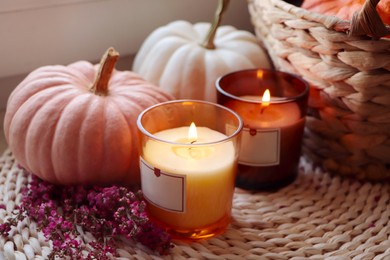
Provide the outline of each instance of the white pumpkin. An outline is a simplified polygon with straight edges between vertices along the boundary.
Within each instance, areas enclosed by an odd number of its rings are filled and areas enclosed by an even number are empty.
[[[216,94],[215,81],[222,75],[239,70],[253,68],[272,68],[265,50],[259,44],[255,36],[248,31],[238,30],[234,27],[229,25],[219,26],[221,15],[224,7],[219,6],[214,23],[200,23],[192,24],[186,21],[175,21],[153,31],[145,40],[135,58],[132,70],[143,76],[146,80],[155,84],[178,99],[196,99],[216,102]]]

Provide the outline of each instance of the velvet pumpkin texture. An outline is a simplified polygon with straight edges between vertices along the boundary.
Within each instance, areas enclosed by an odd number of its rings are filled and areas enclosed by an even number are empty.
[[[229,25],[220,26],[222,15],[226,10],[229,2],[228,0],[219,0],[214,20],[211,24],[203,22],[193,24],[187,21],[179,20],[160,27],[153,31],[144,41],[135,58],[132,69],[141,75],[147,80],[158,86],[178,99],[195,99],[216,102],[216,90],[215,83],[218,78],[233,71],[254,68],[271,68],[272,65],[265,50],[257,40],[255,36],[248,31],[238,30],[234,27]]]
[[[8,99],[4,123],[4,129],[6,140],[18,163],[28,171],[47,181],[57,184],[108,184],[117,183],[129,185],[140,184],[139,172],[138,135],[136,121],[139,114],[146,108],[152,105],[173,99],[170,95],[146,81],[136,73],[129,71],[119,71],[114,68],[119,55],[113,48],[109,48],[103,57],[100,65],[94,65],[86,61],[79,61],[66,66],[59,65],[41,67],[30,73],[14,90]]]
[[[301,7],[308,10],[319,13],[327,15],[332,15],[336,16],[341,19],[347,20],[351,20],[352,17],[355,12],[359,12],[366,1],[367,0],[329,0],[325,1],[321,0],[304,0]],[[384,23],[390,25],[390,0],[380,0],[376,8],[379,15]]]

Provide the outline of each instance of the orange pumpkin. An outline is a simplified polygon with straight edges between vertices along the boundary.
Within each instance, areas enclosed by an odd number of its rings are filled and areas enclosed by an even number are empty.
[[[301,7],[308,10],[319,13],[327,15],[333,15],[345,20],[350,20],[355,12],[360,11],[363,5],[366,1],[364,0],[329,0],[325,1],[321,0],[304,0]],[[381,0],[377,6],[377,10],[383,22],[390,25],[390,0]]]
[[[105,184],[121,182],[123,184],[139,184],[138,152],[137,148],[138,138],[136,120],[141,111],[150,106],[173,98],[157,87],[147,82],[136,73],[128,71],[116,71],[114,67],[119,55],[114,49],[110,48],[103,57],[100,67],[85,61],[76,62],[67,66],[47,66],[39,68],[28,75],[14,90],[11,94],[8,101],[4,124],[5,135],[9,146],[19,164],[27,170],[45,180],[58,184],[90,184],[94,183]]]

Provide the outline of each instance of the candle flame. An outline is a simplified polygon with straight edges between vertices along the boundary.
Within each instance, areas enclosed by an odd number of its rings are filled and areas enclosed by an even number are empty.
[[[195,140],[196,142],[198,137],[197,134],[197,130],[196,126],[194,122],[192,122],[189,128],[188,134],[188,138],[191,143],[195,142]]]
[[[271,98],[269,89],[266,89],[263,95],[262,100],[262,106],[266,106],[265,107],[269,105],[270,104],[270,100]]]

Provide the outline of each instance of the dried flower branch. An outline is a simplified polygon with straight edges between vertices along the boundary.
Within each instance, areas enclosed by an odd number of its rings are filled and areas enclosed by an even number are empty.
[[[52,241],[53,250],[49,258],[72,256],[78,259],[109,259],[116,254],[116,238],[123,237],[136,241],[161,254],[167,254],[172,246],[171,237],[163,230],[150,221],[145,211],[145,205],[141,191],[134,193],[125,187],[113,186],[108,187],[94,186],[57,186],[41,180],[33,175],[31,181],[23,192],[22,204],[15,209],[14,216],[7,219],[0,227],[0,235],[8,237],[10,230],[26,217],[36,222],[39,228],[48,240]],[[80,228],[85,232],[90,232],[96,240],[88,242],[82,240],[79,232]]]

